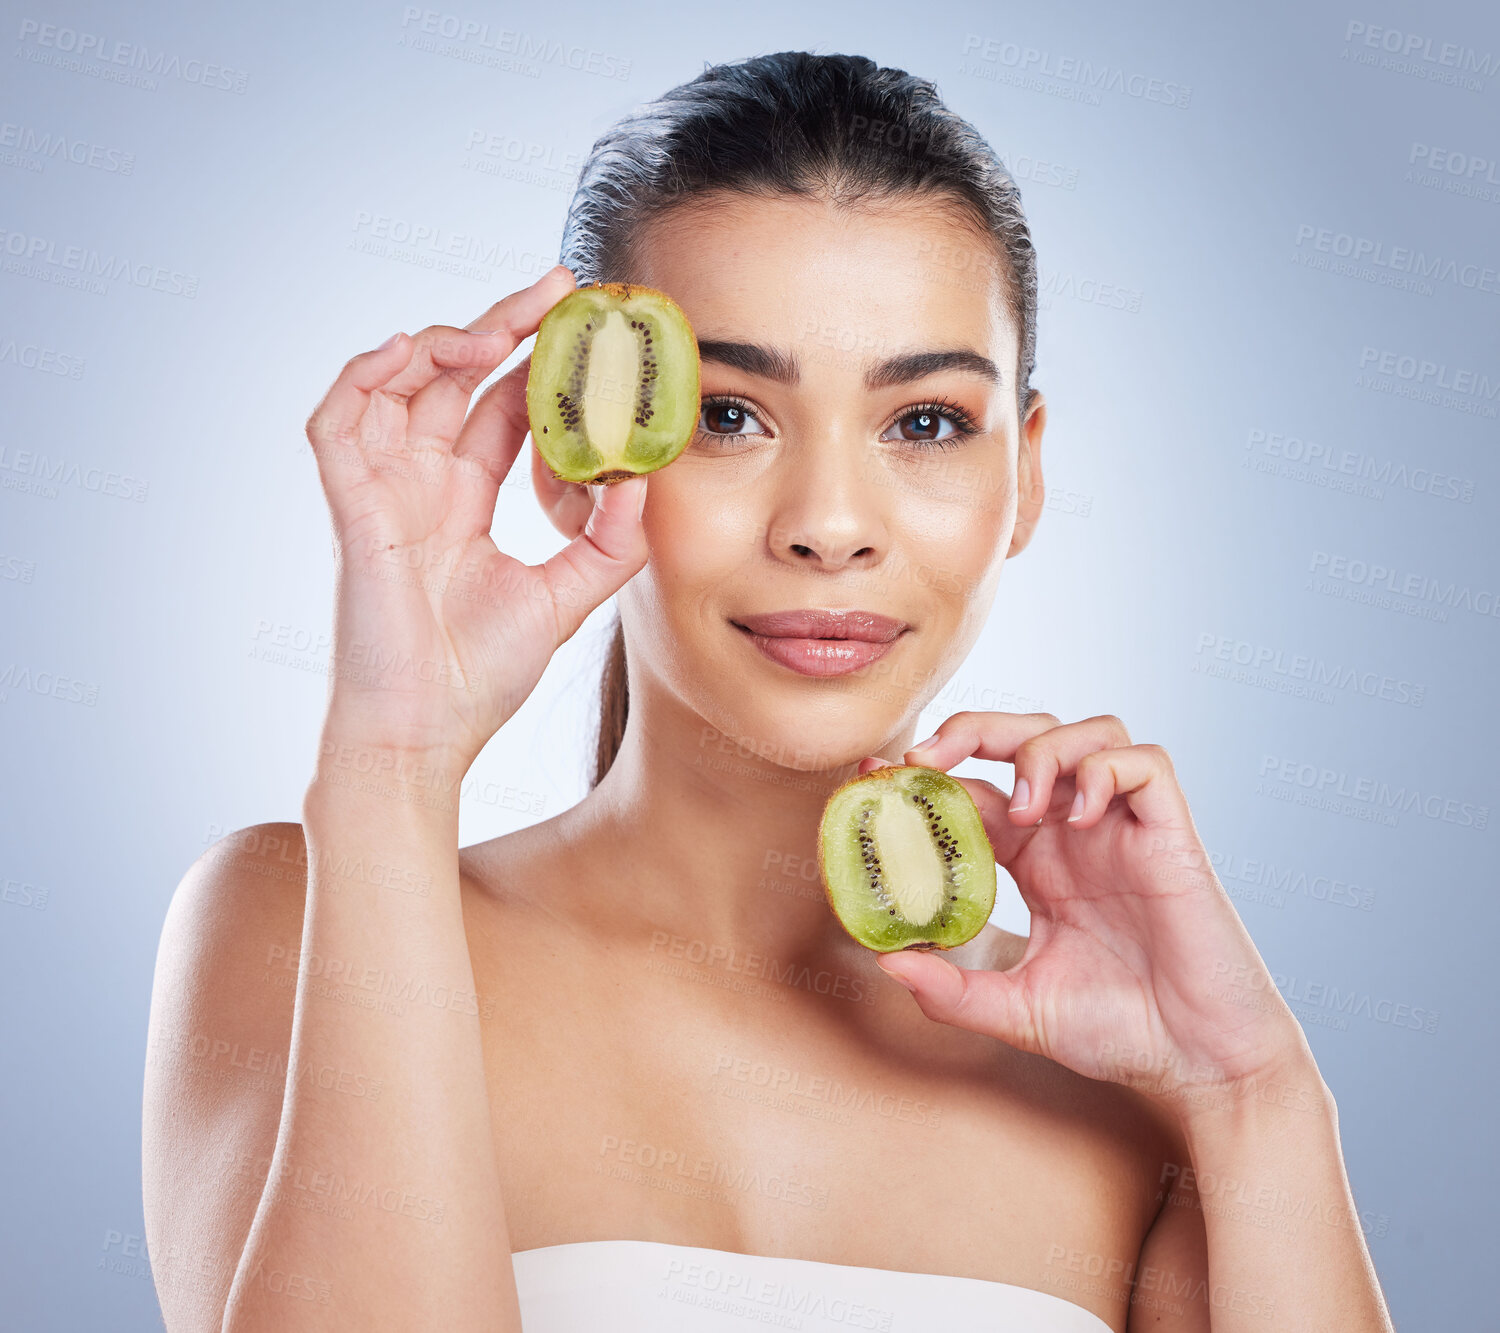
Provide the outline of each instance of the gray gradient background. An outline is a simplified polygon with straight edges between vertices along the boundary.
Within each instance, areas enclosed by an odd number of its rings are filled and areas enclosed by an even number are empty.
[[[1500,19],[1492,5],[1153,6],[1135,16],[1097,2],[1051,6],[758,3],[744,11],[605,5],[439,9],[545,42],[582,43],[616,79],[541,56],[501,69],[413,45],[401,4],[223,8],[5,7],[0,123],[99,149],[94,168],[0,144],[0,482],[0,717],[5,830],[0,901],[5,1218],[0,1228],[4,1329],[149,1329],[160,1325],[141,1234],[140,1101],[152,964],[165,907],[183,871],[224,831],[298,815],[322,714],[326,649],[331,600],[328,519],[301,424],[345,359],[397,330],[467,320],[553,264],[575,164],[614,117],[715,61],[788,48],[859,52],[930,77],[1021,175],[1045,286],[1036,384],[1048,393],[1047,476],[1056,496],[1032,548],[1007,570],[987,632],[923,723],[966,707],[1121,714],[1137,738],[1167,745],[1227,888],[1304,1024],[1339,1105],[1346,1160],[1393,1315],[1402,1329],[1493,1329],[1494,1138],[1495,829],[1407,811],[1391,823],[1294,801],[1261,770],[1284,761],[1485,808],[1497,804],[1492,686],[1499,617],[1418,598],[1420,615],[1350,599],[1358,584],[1317,577],[1319,551],[1496,595],[1500,168],[1488,168],[1488,199],[1412,178],[1414,143],[1500,159]],[[564,810],[583,793],[606,606],[558,656],[535,695],[482,754],[461,817],[465,844]],[[1318,698],[1209,673],[1217,637],[1422,687],[1420,707],[1334,687]],[[143,88],[101,78],[24,26],[30,20],[244,73],[242,92],[168,75]],[[1417,292],[1298,263],[1319,254],[1306,227],[1492,269],[1487,287],[1439,277]],[[1353,452],[1376,468],[1434,468],[1468,489],[1458,500],[1391,483],[1348,494],[1277,469],[1257,431]],[[191,297],[116,280],[79,291],[17,267],[33,238],[60,253],[74,245],[193,277]],[[359,247],[379,215],[479,238],[499,259],[458,275]],[[1192,88],[1185,108],[1107,90],[1091,105],[1067,79],[1018,84],[1023,48]],[[1494,73],[1467,88],[1383,65],[1351,23],[1467,48]],[[1367,348],[1489,377],[1435,402],[1399,395],[1400,374],[1360,380]],[[507,550],[535,562],[559,547],[521,472],[502,490],[495,528]],[[146,483],[139,501],[90,489],[93,467]],[[1102,282],[1139,294],[1136,311],[1085,299]],[[1332,880],[1355,887],[1368,910],[1317,897]],[[1025,914],[1012,889],[995,919],[1024,932]],[[21,453],[79,470],[47,483]],[[501,136],[495,156],[471,157],[470,133]],[[41,350],[76,376],[26,366]]]

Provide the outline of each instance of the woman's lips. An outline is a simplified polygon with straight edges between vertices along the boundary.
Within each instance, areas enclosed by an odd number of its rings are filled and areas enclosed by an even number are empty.
[[[884,656],[893,645],[894,640],[882,643],[854,640],[803,639],[757,635],[745,630],[742,631],[765,656],[803,675],[825,677],[847,674],[866,666]]]

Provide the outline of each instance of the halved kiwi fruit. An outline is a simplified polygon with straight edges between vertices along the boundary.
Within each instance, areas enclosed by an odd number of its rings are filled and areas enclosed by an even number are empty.
[[[661,291],[634,284],[606,283],[581,286],[553,306],[541,320],[531,358],[527,384],[527,410],[533,442],[556,477],[572,483],[609,485],[664,467],[678,456],[693,437],[700,412],[700,369],[696,336],[680,307]]]
[[[961,783],[940,770],[914,765],[889,765],[849,781],[833,792],[825,806],[819,830],[819,864],[829,904],[845,929],[857,942],[879,953],[911,949],[952,949],[978,936],[994,908],[997,882],[994,854],[977,807]]]

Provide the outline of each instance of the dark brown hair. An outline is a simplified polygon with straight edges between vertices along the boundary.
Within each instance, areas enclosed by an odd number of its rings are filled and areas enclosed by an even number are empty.
[[[1036,392],[1029,386],[1036,356],[1037,264],[1017,185],[995,152],[974,127],[944,106],[933,83],[861,56],[783,52],[707,67],[696,77],[632,111],[596,141],[581,171],[565,224],[560,256],[579,284],[633,280],[630,246],[644,224],[677,205],[719,190],[762,196],[820,196],[848,206],[897,195],[934,194],[945,197],[993,239],[1008,261],[1006,302],[1018,334],[1017,407],[1023,421]],[[628,683],[623,630],[617,614],[601,679],[600,723],[591,786],[598,785],[618,754],[628,714]]]

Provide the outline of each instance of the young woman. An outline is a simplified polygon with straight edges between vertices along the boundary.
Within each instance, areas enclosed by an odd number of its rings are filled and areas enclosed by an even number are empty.
[[[256,825],[216,845],[184,877],[165,923],[153,1002],[145,1104],[145,1192],[152,1263],[169,1329],[701,1330],[744,1327],[1084,1330],[1390,1329],[1340,1155],[1335,1107],[1302,1034],[1207,862],[1167,755],[1114,719],[960,712],[915,746],[914,720],[971,651],[1006,560],[1024,550],[1041,513],[1044,399],[1034,388],[1036,261],[1015,186],[985,142],[920,80],[858,57],[785,53],[713,68],[632,115],[593,146],[568,218],[561,265],[461,327],[436,325],[351,358],[308,423],[338,552],[335,659],[320,754],[297,824]],[[702,410],[696,439],[667,469],[607,488],[559,484],[531,450],[532,484],[567,547],[526,568],[490,539],[497,490],[525,444],[524,363],[469,399],[577,280],[657,286],[681,304],[701,342]],[[903,760],[946,770],[970,758],[1015,764],[1012,791],[964,778],[1032,914],[1029,938],[992,928],[953,953],[872,954],[842,932],[810,871],[824,799],[854,773]],[[519,832],[459,849],[456,783],[590,612],[617,593],[594,786],[574,808]]]

